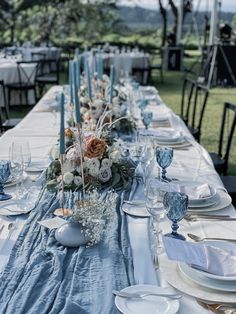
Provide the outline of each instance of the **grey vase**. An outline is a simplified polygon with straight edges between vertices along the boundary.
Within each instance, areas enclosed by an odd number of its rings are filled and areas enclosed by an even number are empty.
[[[58,242],[64,246],[69,247],[78,247],[87,243],[88,243],[89,239],[89,238],[84,235],[81,231],[81,226],[79,223],[73,222],[69,222],[64,224],[59,228],[57,229],[55,233],[55,237]]]

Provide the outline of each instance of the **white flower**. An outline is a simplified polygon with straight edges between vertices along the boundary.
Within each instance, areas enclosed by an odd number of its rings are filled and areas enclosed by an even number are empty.
[[[66,158],[70,161],[75,161],[79,159],[80,157],[80,152],[77,146],[73,146],[75,147],[70,148],[66,155]]]
[[[64,180],[63,180],[66,185],[70,185],[73,181],[74,179],[74,175],[72,173],[68,172],[67,171],[64,175]]]
[[[72,161],[67,159],[66,159],[63,165],[63,169],[64,173],[69,172],[70,172],[74,171],[74,165]]]
[[[50,153],[52,158],[54,159],[58,159],[59,157],[59,146],[58,145],[54,145],[51,150]]]
[[[104,158],[101,163],[101,166],[104,167],[111,167],[112,163],[110,159],[106,158]]]
[[[112,101],[114,106],[117,106],[118,108],[119,104],[119,97],[117,96],[115,97],[114,97]]]
[[[82,178],[79,176],[74,176],[74,182],[77,187],[81,186],[82,184]]]
[[[93,105],[97,108],[101,109],[103,106],[103,101],[100,99],[95,99],[93,103]]]
[[[81,107],[80,109],[80,113],[83,114],[85,114],[86,113],[88,109],[84,107]]]
[[[101,167],[99,172],[99,176],[98,177],[100,181],[105,183],[105,182],[109,181],[112,176],[112,173],[110,167]]]
[[[118,162],[121,158],[121,152],[118,150],[116,150],[112,152],[109,157],[110,157],[110,159],[114,162]]]
[[[90,166],[88,171],[91,176],[96,177],[99,175],[99,167],[95,166],[96,165],[92,165]]]
[[[87,162],[89,168],[92,167],[94,167],[99,168],[100,166],[100,161],[96,158],[90,158],[92,159],[88,159]]]

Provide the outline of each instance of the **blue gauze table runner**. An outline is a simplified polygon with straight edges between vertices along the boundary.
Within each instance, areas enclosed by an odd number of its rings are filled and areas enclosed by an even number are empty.
[[[0,276],[0,312],[6,314],[79,314],[106,314],[119,313],[114,304],[114,297],[111,291],[115,289],[119,290],[134,283],[131,249],[129,242],[126,218],[120,207],[120,202],[124,196],[124,192],[120,194],[115,218],[107,232],[100,243],[90,248],[81,247],[77,249],[64,247],[57,243],[54,237],[55,230],[49,230],[39,225],[37,221],[53,217],[52,213],[59,205],[57,196],[45,190],[42,194],[40,200],[31,213],[21,233],[14,246],[7,265]],[[74,195],[67,193],[65,204],[67,207],[73,200]]]

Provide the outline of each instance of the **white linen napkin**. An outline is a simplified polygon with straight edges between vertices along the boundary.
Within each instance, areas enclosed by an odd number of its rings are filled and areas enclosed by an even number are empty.
[[[223,250],[214,246],[206,245],[203,242],[199,243],[194,243],[181,240],[173,238],[167,236],[163,236],[163,242],[167,255],[169,259],[184,262],[191,265],[196,268],[215,275],[224,276],[236,276],[236,251]]]
[[[140,133],[146,135],[155,137],[160,140],[178,140],[181,136],[181,134],[177,131],[171,128],[158,128],[158,130],[141,130]]]
[[[209,184],[205,183],[198,186],[181,186],[180,184],[180,192],[187,194],[190,200],[206,198],[207,197],[209,197],[213,194],[211,194],[211,190]]]

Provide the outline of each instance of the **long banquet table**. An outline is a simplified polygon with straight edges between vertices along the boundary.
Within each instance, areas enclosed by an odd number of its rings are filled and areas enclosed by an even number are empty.
[[[57,143],[59,130],[59,113],[49,108],[56,106],[56,94],[63,89],[59,86],[50,89],[29,114],[13,129],[1,136],[0,141],[0,159],[8,159],[9,147],[12,141],[22,140],[23,139],[29,142],[31,149],[32,161],[43,159],[47,161],[52,147]],[[226,193],[219,177],[214,169],[210,158],[205,149],[195,142],[182,122],[163,102],[159,96],[159,105],[150,107],[154,110],[158,112],[159,108],[166,110],[169,114],[172,127],[182,131],[189,140],[193,144],[185,149],[174,149],[174,158],[172,164],[168,169],[168,175],[175,178],[187,180],[195,180],[207,182],[212,184],[224,193]],[[127,215],[121,211],[122,220],[127,221],[129,238],[133,257],[133,271],[134,279],[130,279],[130,283],[141,284],[155,284],[163,286],[170,286],[167,282],[168,274],[175,275],[173,269],[169,269],[164,259],[164,253],[160,260],[160,269],[156,271],[153,264],[150,250],[149,229],[149,223],[148,218],[140,218]],[[218,221],[210,222],[202,221],[190,223],[184,220],[180,223],[181,231],[185,236],[188,232],[196,233],[200,236],[214,236],[235,237],[236,222],[228,222]],[[14,245],[24,226],[28,218],[27,214],[22,216],[17,216],[17,227],[13,232],[10,240],[7,240],[8,231],[6,227],[0,235],[0,271],[4,271],[10,255],[14,257]],[[202,308],[193,297],[185,293],[180,302],[179,314],[211,313],[210,311]],[[99,302],[99,298],[90,293],[105,294],[112,294],[106,287],[102,287],[97,283],[91,282],[90,285],[95,285],[91,292],[91,287],[87,287],[87,292],[91,297],[90,302]],[[93,304],[92,313],[118,313],[114,305],[111,312],[108,307],[103,308],[101,304]],[[34,185],[39,189],[41,188],[37,182],[37,175],[28,172],[28,177],[25,183],[26,188]],[[56,310],[52,306],[50,313],[64,313],[68,314],[77,313],[89,313],[82,310],[80,312],[76,306],[71,308],[70,312],[66,311],[66,306],[63,311]],[[18,314],[31,313],[30,308],[24,312],[21,307],[15,309],[9,308],[6,313],[14,313]],[[231,205],[219,212],[236,217],[234,207]],[[164,233],[170,230],[170,223],[166,218],[160,223]],[[8,223],[15,219],[1,216],[0,223]],[[16,191],[14,186],[6,189],[10,193]],[[32,297],[35,291],[31,291],[31,295],[26,295],[25,298]],[[46,276],[44,277],[45,285],[48,285]],[[83,278],[78,275],[77,280],[83,280]],[[195,295],[193,293],[189,287],[189,294]],[[76,304],[76,300],[71,299],[71,302]],[[4,299],[0,299],[1,307]]]

